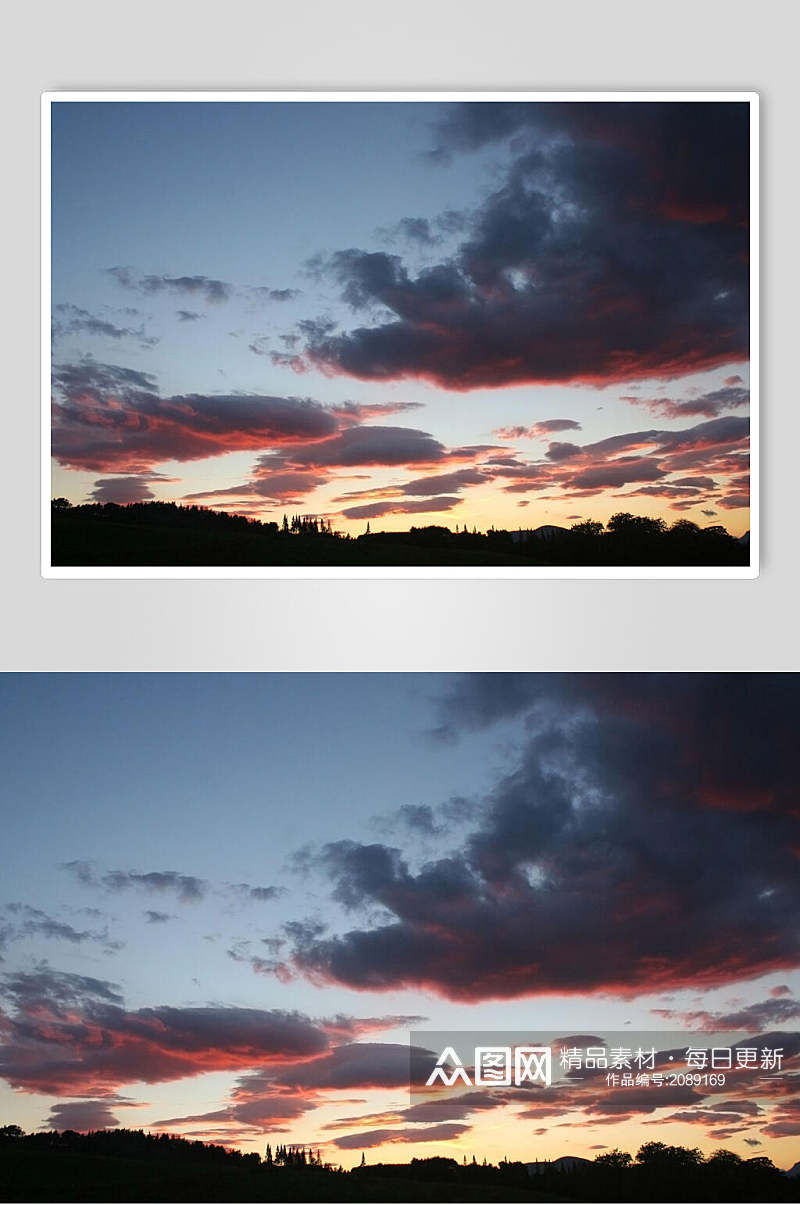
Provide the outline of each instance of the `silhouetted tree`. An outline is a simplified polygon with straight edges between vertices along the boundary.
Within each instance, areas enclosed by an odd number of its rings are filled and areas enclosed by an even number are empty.
[[[597,1156],[594,1161],[596,1165],[612,1168],[626,1168],[630,1166],[632,1162],[632,1156],[628,1153],[615,1148],[613,1150]]]
[[[596,537],[601,535],[603,531],[603,524],[597,521],[586,520],[579,523],[573,524],[569,530],[577,536],[592,537]]]

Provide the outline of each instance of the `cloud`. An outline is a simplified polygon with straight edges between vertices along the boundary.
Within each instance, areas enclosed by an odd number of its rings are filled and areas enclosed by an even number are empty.
[[[329,482],[339,469],[355,468],[417,466],[427,468],[442,464],[472,462],[495,450],[489,445],[476,445],[449,449],[428,433],[417,429],[391,426],[351,426],[348,422],[335,434],[312,443],[288,446],[258,457],[249,481],[224,489],[186,495],[187,499],[208,498],[221,496],[244,497],[251,495],[284,503]],[[421,510],[446,510],[460,501],[452,498],[422,507],[412,502],[394,503],[372,502],[372,514],[411,513]],[[343,497],[365,497],[376,499],[376,490],[368,490]],[[402,495],[407,491],[402,487],[388,491],[395,495]],[[432,478],[429,483],[434,493],[438,487],[438,479]],[[349,517],[369,517],[362,507],[358,507],[360,513]],[[379,491],[377,497],[382,498],[386,491]]]
[[[403,401],[384,403],[358,403],[350,401],[331,406],[331,412],[345,421],[356,423],[361,423],[393,414],[406,412],[422,408],[423,403]]]
[[[717,499],[717,505],[725,509],[744,509],[749,507],[749,493],[744,493],[740,492],[725,495]]]
[[[107,268],[108,273],[124,288],[146,294],[168,293],[187,296],[201,296],[207,303],[216,304],[229,300],[234,290],[230,283],[200,275],[171,276],[163,274],[137,276],[131,267],[118,267]]]
[[[121,892],[136,888],[148,893],[172,893],[183,902],[195,902],[203,898],[209,890],[209,885],[205,880],[173,870],[143,872],[113,870],[98,876],[94,871],[91,864],[85,861],[74,860],[63,864],[63,868],[69,871],[84,885],[103,888],[111,892]]]
[[[678,430],[651,429],[626,432],[584,445],[560,442],[551,442],[543,460],[525,462],[519,459],[488,461],[483,467],[501,481],[506,479],[503,489],[509,493],[522,493],[547,489],[554,491],[550,496],[563,499],[583,497],[628,485],[638,485],[639,489],[618,497],[629,497],[637,494],[680,498],[692,495],[698,504],[713,498],[717,505],[725,505],[717,495],[717,477],[724,478],[720,487],[734,490],[728,497],[739,506],[748,495],[749,479],[736,475],[746,471],[748,462],[749,421],[746,417],[724,416]]]
[[[175,480],[153,473],[143,473],[136,475],[118,477],[102,478],[95,481],[94,486],[89,495],[91,501],[103,504],[111,502],[123,505],[134,502],[151,501],[155,496],[151,488],[151,482]]]
[[[712,1139],[718,1141],[734,1131],[743,1132],[754,1125],[787,1124],[792,1107],[785,1104],[793,1091],[789,1072],[769,1077],[757,1068],[732,1070],[723,1086],[673,1084],[620,1089],[607,1086],[604,1071],[569,1073],[546,1092],[527,1086],[444,1093],[404,1108],[391,1108],[378,1112],[338,1118],[324,1126],[325,1131],[351,1130],[360,1125],[359,1133],[373,1134],[411,1124],[439,1124],[459,1121],[486,1110],[513,1110],[518,1121],[547,1121],[559,1126],[616,1125],[634,1119],[654,1125],[672,1121],[701,1126]],[[785,1043],[785,1066],[793,1068],[797,1054],[797,1040],[786,1040],[773,1033],[747,1039],[749,1047]],[[685,1048],[655,1051],[655,1068],[667,1073],[685,1058]],[[348,1133],[345,1141],[358,1145],[355,1135]],[[610,1045],[604,1038],[594,1038],[595,1044]],[[578,1116],[570,1122],[562,1119],[570,1114]],[[665,1118],[664,1109],[678,1110]],[[536,1133],[546,1132],[546,1125],[536,1129]],[[578,1045],[589,1040],[576,1038]]]
[[[553,419],[538,422],[529,427],[521,426],[501,427],[492,432],[496,437],[506,440],[511,440],[520,438],[537,439],[546,439],[555,432],[567,430],[581,430],[581,424],[575,420],[565,419]]]
[[[509,998],[553,992],[610,992],[625,997],[685,986],[711,987],[800,965],[798,859],[800,840],[796,802],[797,753],[793,722],[800,688],[789,675],[486,675],[464,680],[443,704],[443,731],[456,734],[503,721],[524,720],[528,730],[519,754],[482,802],[479,817],[458,848],[413,870],[402,848],[345,839],[325,845],[306,863],[330,882],[331,900],[357,917],[353,927],[316,937],[302,934],[284,961],[317,983],[335,983],[358,990],[424,989],[453,1000]]]
[[[309,398],[235,394],[159,396],[152,376],[123,367],[87,360],[55,369],[53,380],[59,396],[53,402],[52,455],[67,467],[113,473],[115,477],[97,480],[90,497],[97,502],[147,501],[153,497],[152,482],[175,480],[153,472],[153,466],[168,460],[188,461],[248,450],[261,453],[250,480],[229,487],[185,495],[187,500],[254,497],[285,503],[327,482],[334,469],[358,466],[426,466],[473,459],[484,451],[483,447],[448,449],[426,432],[412,428],[363,424],[366,418],[378,418],[416,408],[417,402],[373,403],[343,402],[328,408]]]
[[[209,1113],[162,1119],[153,1124],[161,1126],[182,1126],[199,1122],[217,1121],[251,1125],[273,1130],[281,1122],[291,1121],[325,1102],[330,1094],[339,1094],[342,1090],[409,1089],[409,1055],[414,1051],[407,1044],[359,1042],[338,1045],[306,1058],[247,1072],[239,1077],[228,1102],[222,1109]]]
[[[690,1011],[678,1011],[666,1009],[653,1009],[653,1013],[668,1021],[676,1021],[688,1028],[711,1032],[726,1032],[730,1030],[745,1030],[749,1032],[773,1025],[781,1025],[800,1017],[800,1003],[788,998],[770,998],[727,1013],[702,1010]]]
[[[91,1001],[101,1001],[121,1005],[122,999],[117,985],[104,980],[73,973],[55,971],[42,962],[34,971],[10,973],[2,977],[3,993],[23,1012],[34,1012],[44,1004],[56,1010],[77,1008]]]
[[[191,311],[183,309],[178,309],[176,313],[180,322],[192,322],[197,321],[205,317],[205,315],[195,311]]]
[[[233,884],[233,889],[240,893],[246,898],[250,900],[262,902],[272,900],[283,894],[283,889],[277,886],[272,885],[268,886],[254,886],[247,883]]]
[[[405,495],[438,495],[455,492],[469,486],[482,484],[487,481],[486,475],[480,470],[473,468],[465,468],[442,474],[428,476],[407,482],[399,487],[400,492]]]
[[[445,447],[428,433],[414,428],[365,425],[345,428],[333,437],[315,444],[293,448],[285,454],[285,461],[295,467],[353,467],[386,465],[391,466],[415,463],[434,463],[449,458]],[[270,461],[262,461],[263,467],[268,467]]]
[[[404,1128],[400,1129],[376,1129],[344,1135],[332,1140],[332,1144],[340,1149],[367,1149],[387,1144],[409,1144],[431,1142],[452,1142],[471,1129],[469,1125],[458,1123],[441,1123],[436,1125]]]
[[[53,402],[52,446],[54,457],[67,467],[113,473],[140,474],[167,460],[190,461],[237,451],[259,451],[272,446],[320,440],[337,434],[341,423],[332,412],[309,398],[235,394],[158,396],[152,376],[114,365],[85,360],[79,364],[58,366],[52,377],[59,396]]]
[[[74,945],[79,945],[87,942],[100,944],[108,951],[112,952],[120,949],[120,944],[109,939],[108,930],[78,930],[69,923],[53,918],[41,910],[26,904],[16,902],[6,905],[5,911],[13,918],[9,924],[2,926],[2,944],[15,940],[38,936],[49,940],[64,941]]]
[[[454,254],[413,274],[401,256],[355,248],[339,250],[317,265],[363,322],[344,332],[310,333],[302,357],[325,372],[367,380],[426,379],[446,389],[462,390],[528,383],[580,382],[598,385],[657,376],[666,379],[748,358],[748,292],[749,114],[746,103],[588,103],[466,106],[439,127],[438,156],[464,152],[514,133],[517,140],[498,187],[470,216]],[[409,218],[406,228],[425,235],[426,227]]]
[[[379,237],[389,242],[404,241],[424,247],[429,247],[442,242],[442,235],[436,232],[428,219],[421,217],[405,217],[394,226],[390,228],[381,228],[376,232]]]
[[[329,1038],[321,1026],[298,1012],[217,1006],[184,1008],[165,1006],[128,1010],[121,1006],[114,984],[42,970],[6,978],[5,992],[15,1007],[3,1017],[0,1073],[13,1087],[58,1096],[105,1096],[125,1083],[160,1083],[213,1071],[245,1069],[265,1061],[280,1064],[314,1057],[329,1047]]]
[[[114,1104],[124,1104],[128,1106],[133,1102],[114,1096],[98,1100],[83,1100],[56,1104],[51,1107],[46,1128],[62,1131],[70,1130],[82,1133],[118,1127],[120,1123],[113,1110]]]
[[[666,472],[656,461],[649,458],[629,457],[618,463],[607,464],[596,468],[588,468],[577,472],[570,476],[568,483],[572,488],[596,490],[609,487],[616,487],[632,482],[657,480],[665,476]]]
[[[508,494],[550,491],[553,498],[581,498],[627,485],[660,487],[656,495],[676,499],[675,505],[714,503],[714,508],[737,509],[748,505],[748,418],[726,415],[679,430],[653,428],[628,432],[586,444],[551,441],[543,458],[525,461],[511,451],[489,444],[449,448],[425,430],[366,422],[416,407],[417,403],[341,403],[327,407],[309,398],[230,394],[159,396],[152,376],[132,369],[86,360],[76,365],[62,365],[53,373],[57,396],[53,406],[53,455],[65,465],[113,474],[96,481],[90,498],[99,502],[147,501],[154,496],[153,483],[175,480],[154,472],[154,466],[169,460],[194,460],[244,449],[259,453],[248,480],[227,487],[186,494],[185,500],[237,499],[240,505],[252,499],[283,506],[296,501],[347,469],[385,467],[436,470],[397,484],[344,495],[339,500],[377,507],[372,514],[413,513],[415,508],[401,505],[403,498],[441,495],[451,498],[463,489],[494,481]],[[579,426],[572,420],[554,419],[528,429],[543,437]]]
[[[97,317],[86,310],[71,304],[59,304],[54,307],[54,315],[51,325],[51,333],[54,341],[72,334],[86,334],[106,337],[118,341],[129,338],[135,340],[143,347],[151,347],[160,343],[158,338],[147,335],[143,324],[137,328],[117,326],[111,321]]]
[[[293,300],[300,295],[300,290],[289,288],[273,288],[266,286],[254,286],[245,290],[246,293],[255,299],[261,301],[284,302]]]
[[[148,924],[157,924],[166,923],[175,917],[171,914],[153,910],[146,910],[144,913],[146,920]]]
[[[114,893],[132,888],[139,888],[147,892],[163,893],[172,891],[182,902],[193,902],[204,898],[209,885],[200,879],[173,871],[138,873],[134,872],[112,871],[102,877],[102,885]]]
[[[710,418],[718,417],[723,411],[749,406],[750,390],[738,384],[728,384],[727,381],[741,381],[740,377],[726,379],[725,387],[683,400],[674,400],[668,397],[644,398],[634,395],[623,395],[620,400],[645,407],[653,413],[667,419],[677,419],[701,415]]]
[[[398,1028],[413,1028],[418,1027],[425,1022],[426,1018],[415,1014],[393,1014],[371,1017],[348,1017],[341,1013],[334,1017],[325,1019],[321,1023],[332,1036],[354,1038],[366,1034]]]
[[[449,497],[445,496],[404,502],[379,502],[345,508],[340,512],[343,517],[351,519],[370,519],[392,514],[400,514],[437,513],[451,510],[464,500],[457,497]]]

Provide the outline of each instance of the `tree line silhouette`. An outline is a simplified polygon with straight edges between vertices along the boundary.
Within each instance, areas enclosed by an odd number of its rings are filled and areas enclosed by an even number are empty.
[[[318,1149],[296,1144],[267,1144],[263,1160],[257,1153],[244,1154],[220,1145],[139,1130],[119,1129],[79,1133],[73,1130],[24,1133],[18,1125],[0,1127],[0,1172],[12,1190],[5,1200],[327,1200],[488,1201],[492,1200],[659,1201],[800,1201],[800,1177],[783,1173],[765,1156],[746,1158],[723,1148],[705,1158],[699,1149],[648,1141],[634,1156],[618,1149],[602,1153],[594,1159],[537,1164],[533,1175],[526,1163],[504,1159],[495,1165],[476,1158],[416,1157],[405,1163],[369,1163],[362,1152],[360,1164],[346,1173],[341,1166],[325,1162]]]
[[[73,506],[64,498],[55,498],[51,507],[52,563],[56,565],[328,565],[351,566],[440,565],[613,567],[618,566],[748,566],[749,547],[732,537],[722,526],[703,528],[684,518],[668,524],[662,519],[619,512],[604,524],[594,521],[577,522],[570,528],[546,527],[535,533],[490,528],[486,531],[435,524],[395,531],[373,531],[368,521],[363,532],[355,536],[335,530],[329,517],[285,513],[280,523],[170,502],[96,503]]]

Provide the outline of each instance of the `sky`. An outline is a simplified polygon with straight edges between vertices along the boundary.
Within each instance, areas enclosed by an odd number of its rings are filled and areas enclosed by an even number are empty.
[[[725,527],[738,537],[749,528],[749,109],[743,102],[366,102],[53,102],[52,111],[53,493],[74,503],[160,499],[190,502],[279,522],[285,512],[324,516],[340,531],[397,530],[428,523],[504,529],[600,520],[620,511]]]
[[[5,674],[0,680],[5,865],[0,916],[0,1116],[26,1129],[126,1127],[170,1131],[264,1153],[266,1143],[310,1143],[334,1163],[397,1161],[425,1155],[531,1160],[636,1148],[651,1139],[766,1156],[785,1169],[800,1159],[798,1095],[800,988],[798,930],[797,675],[617,674]],[[723,1085],[622,1089],[578,1075],[549,1090],[409,1091],[409,1046],[432,1051],[427,1035],[498,1034],[545,1034],[555,1049],[648,1034],[658,1052],[710,1044],[710,1034],[786,1054],[780,1075],[741,1069]]]

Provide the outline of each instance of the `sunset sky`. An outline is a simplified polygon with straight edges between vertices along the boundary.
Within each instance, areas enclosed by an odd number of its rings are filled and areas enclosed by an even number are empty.
[[[797,772],[798,675],[6,674],[0,683],[5,851],[0,923],[0,1094],[2,1122],[37,1128],[153,1127],[263,1151],[267,1141],[312,1143],[334,1162],[393,1161],[434,1154],[530,1160],[637,1146],[653,1139],[769,1156],[784,1169],[800,1159],[798,1076],[800,980]],[[740,1034],[787,1053],[781,1076],[739,1073],[725,1087],[617,1094],[588,1080],[553,1095],[483,1092],[458,1101],[408,1096],[409,1035],[418,1030],[546,1032],[556,1038],[652,1031],[702,1046],[710,1032]]]
[[[725,526],[737,537],[749,529],[749,108],[746,102],[60,102],[52,104],[53,494],[73,501],[186,500],[273,520],[295,512],[327,516],[342,531],[395,530],[428,523],[514,529],[608,518],[618,510]]]

